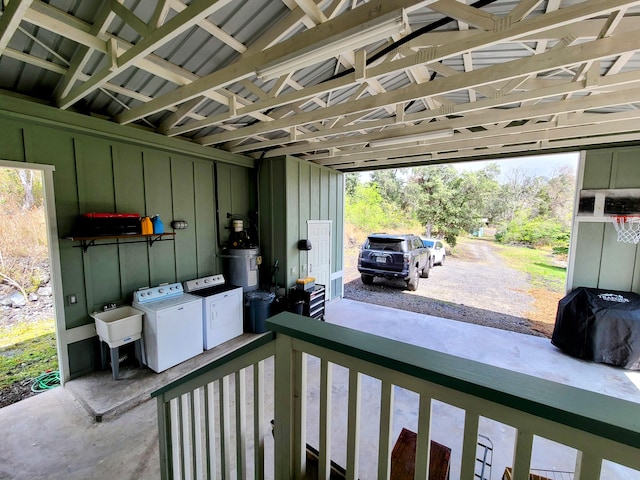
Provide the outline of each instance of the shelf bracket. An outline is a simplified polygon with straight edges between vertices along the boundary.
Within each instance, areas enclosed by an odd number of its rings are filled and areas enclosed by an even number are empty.
[[[95,240],[91,240],[87,241],[88,240],[82,240],[81,243],[81,247],[83,251],[83,253],[86,253],[90,247],[95,245]]]
[[[150,247],[153,246],[154,242],[158,241],[162,241],[162,234],[155,236],[155,239],[154,237],[150,237],[147,239]]]

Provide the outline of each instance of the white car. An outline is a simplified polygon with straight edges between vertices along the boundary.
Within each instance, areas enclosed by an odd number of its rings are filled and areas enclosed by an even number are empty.
[[[431,252],[431,266],[436,265],[444,265],[446,254],[444,243],[438,239],[423,237],[421,237],[424,246],[429,248]]]

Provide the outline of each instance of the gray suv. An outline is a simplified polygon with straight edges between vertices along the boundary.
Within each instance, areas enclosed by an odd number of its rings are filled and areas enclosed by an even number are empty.
[[[412,291],[417,290],[420,276],[427,278],[429,274],[431,251],[425,246],[419,236],[408,234],[398,235],[392,234],[376,233],[368,236],[360,251],[358,259],[358,268],[363,283],[368,285],[373,282],[374,277],[381,277],[391,279],[401,279],[405,281],[407,289]]]

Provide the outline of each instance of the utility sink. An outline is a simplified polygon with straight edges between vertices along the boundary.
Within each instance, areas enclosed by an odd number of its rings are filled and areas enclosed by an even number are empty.
[[[141,338],[143,312],[136,309],[130,306],[123,306],[117,308],[111,309],[101,312],[95,312],[90,315],[94,318],[97,333],[101,340],[107,343],[110,348],[115,348]]]

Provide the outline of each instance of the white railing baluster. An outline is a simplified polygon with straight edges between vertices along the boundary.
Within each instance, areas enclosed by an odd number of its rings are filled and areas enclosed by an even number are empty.
[[[216,460],[215,424],[214,411],[215,407],[214,402],[214,382],[209,382],[204,389],[204,399],[205,409],[204,413],[205,417],[205,457],[206,463],[205,478],[210,479],[217,479],[216,468],[217,463]]]
[[[298,478],[301,467],[299,461],[295,462],[293,454],[294,427],[294,403],[293,386],[295,381],[294,368],[294,351],[292,347],[291,337],[282,336],[276,338],[274,402],[275,416],[274,434],[275,446],[275,456],[274,463],[276,479],[283,479]]]
[[[199,479],[203,479],[203,465],[202,430],[202,422],[200,396],[202,392],[202,389],[196,389],[191,396],[191,425],[193,452],[194,464],[193,466],[194,478]]]
[[[321,479],[329,480],[331,456],[331,429],[332,377],[332,366],[324,357],[321,361],[320,382],[320,428],[319,449],[318,478]]]
[[[361,393],[361,374],[357,371],[350,368],[349,373],[348,408],[348,418],[349,420],[347,428],[347,453],[346,480],[357,480],[359,473],[359,454],[360,432],[360,415]]]
[[[246,386],[245,382],[246,378],[245,369],[241,369],[235,373],[235,396],[236,418],[236,452],[237,478],[243,480],[247,479],[246,470],[246,405],[245,401],[246,393]]]
[[[232,466],[231,457],[231,431],[230,424],[229,401],[229,376],[224,376],[219,383],[219,396],[220,436],[221,462],[221,474],[224,479],[230,479]]]
[[[430,461],[430,442],[431,436],[430,431],[431,409],[431,399],[428,395],[420,394],[418,418],[418,433],[416,445],[416,455],[415,480],[427,480]]]
[[[386,480],[390,477],[391,459],[391,441],[393,413],[393,384],[384,380],[382,382],[381,397],[380,420],[379,445],[378,460],[378,480]]]
[[[191,434],[192,430],[191,425],[191,416],[190,401],[192,394],[188,393],[181,396],[181,413],[183,454],[182,459],[183,464],[184,478],[187,480],[193,479],[194,477],[193,463],[194,463],[193,447]]]
[[[187,443],[187,439],[185,435],[185,421],[184,416],[185,416],[184,393],[178,400],[177,406],[178,438],[178,447],[177,452],[179,456],[179,470],[180,478],[188,480],[186,459]]]
[[[180,416],[181,402],[181,398],[178,397],[171,400],[171,441],[173,446],[171,455],[172,469],[175,480],[181,480],[184,476],[182,465],[182,425]]]
[[[600,479],[602,464],[602,459],[599,455],[592,451],[586,453],[582,451],[578,451],[576,462],[576,468],[574,480],[598,480]]]
[[[479,418],[478,414],[467,411],[465,413],[462,453],[461,478],[466,479],[470,479],[474,478],[476,456],[476,452],[478,432]]]
[[[307,411],[307,368],[308,356],[300,351],[294,351],[293,378],[293,394],[294,398],[293,405],[293,413],[295,421],[293,427],[293,453],[296,464],[300,466],[297,478],[301,480],[306,477],[306,443],[307,431],[306,427]]]
[[[265,476],[264,461],[265,457],[264,440],[265,431],[264,424],[265,417],[264,414],[264,361],[253,363],[253,385],[254,425],[254,476],[255,480],[264,480]]]
[[[166,401],[164,395],[157,396],[157,414],[159,433],[159,452],[161,472],[162,478],[170,478],[171,473],[171,469],[173,465],[172,458],[172,452],[174,443],[172,441],[173,431],[171,405],[171,401]]]
[[[529,475],[533,445],[533,434],[523,429],[518,429],[514,449],[513,468],[513,472],[512,472],[514,480],[529,480]]]

